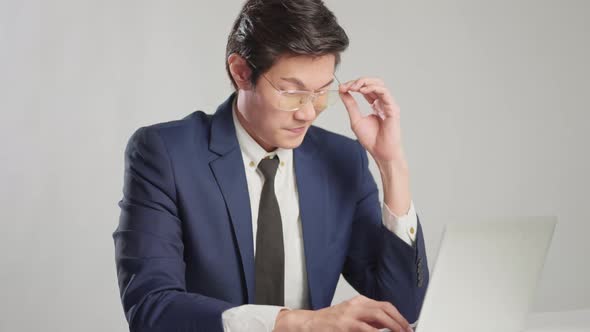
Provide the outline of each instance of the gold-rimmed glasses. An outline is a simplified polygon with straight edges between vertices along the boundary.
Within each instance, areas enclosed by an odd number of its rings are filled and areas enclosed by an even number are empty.
[[[315,91],[301,90],[284,90],[277,87],[266,75],[261,73],[261,76],[279,93],[279,102],[278,107],[281,111],[294,112],[304,107],[310,100],[314,108],[317,113],[324,111],[327,108],[335,104],[339,98],[339,93],[337,86],[331,89],[329,88]],[[334,75],[335,82],[340,83],[337,77]],[[335,85],[332,81],[331,87]],[[255,68],[251,63],[250,65]]]

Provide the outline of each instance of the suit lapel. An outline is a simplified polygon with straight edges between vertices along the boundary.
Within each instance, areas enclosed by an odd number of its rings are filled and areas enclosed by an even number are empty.
[[[247,303],[254,303],[255,283],[253,240],[252,222],[249,195],[243,161],[236,135],[232,117],[232,101],[235,94],[231,95],[225,102],[221,104],[212,118],[210,143],[208,148],[220,156],[210,162],[210,167],[224,198],[230,217],[241,260],[248,296]],[[326,229],[325,211],[326,207],[327,183],[324,167],[317,153],[316,142],[310,130],[307,134],[301,146],[294,150],[294,164],[303,234],[304,249],[311,308],[318,309],[325,305],[320,296],[323,292],[321,281],[320,254],[323,250],[327,238]]]
[[[326,179],[324,167],[316,151],[316,144],[309,130],[301,146],[294,150],[294,166],[299,199],[300,214],[302,224],[305,259],[310,299],[312,309],[318,309],[324,305],[319,296],[323,291],[323,287],[321,283],[320,254],[323,250],[327,238],[326,229],[325,211],[326,207]]]
[[[235,94],[231,95],[217,110],[212,119],[209,149],[220,156],[209,163],[211,169],[224,198],[230,217],[241,260],[247,291],[247,303],[254,303],[254,262],[252,222],[249,195],[243,161],[236,135],[232,117],[232,101]]]

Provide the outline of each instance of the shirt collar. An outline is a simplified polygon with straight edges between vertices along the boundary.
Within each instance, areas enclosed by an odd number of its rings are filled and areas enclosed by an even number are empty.
[[[261,160],[267,157],[274,157],[276,154],[279,158],[280,162],[279,172],[284,172],[287,166],[291,165],[293,153],[293,149],[278,148],[271,152],[268,152],[257,143],[242,126],[238,119],[236,114],[237,110],[236,104],[237,102],[237,93],[232,104],[232,116],[238,142],[243,156],[245,169],[253,171],[256,171],[258,165]]]

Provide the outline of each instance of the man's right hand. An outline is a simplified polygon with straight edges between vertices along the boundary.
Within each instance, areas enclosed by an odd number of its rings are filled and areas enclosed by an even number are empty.
[[[307,310],[284,310],[280,312],[276,320],[274,332],[310,332],[314,331],[353,332],[377,332],[383,328],[387,328],[394,332],[412,332],[412,329],[407,321],[391,303],[384,301],[376,301],[361,295],[359,295],[351,299],[330,307],[315,311]]]

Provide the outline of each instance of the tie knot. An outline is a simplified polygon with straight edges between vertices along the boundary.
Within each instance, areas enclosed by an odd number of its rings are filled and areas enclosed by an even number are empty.
[[[274,180],[279,163],[279,161],[278,156],[275,156],[275,157],[271,159],[267,158],[262,159],[258,165],[258,167],[264,176],[266,180]]]

